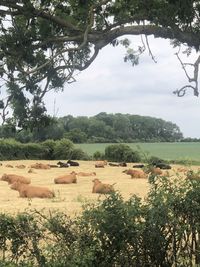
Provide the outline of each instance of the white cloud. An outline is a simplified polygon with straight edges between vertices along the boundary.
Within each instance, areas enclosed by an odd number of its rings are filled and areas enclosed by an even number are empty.
[[[71,114],[75,116],[83,115],[87,116],[91,116],[103,111],[109,113],[126,113],[143,115],[156,117],[171,121],[178,125],[185,136],[196,137],[200,137],[200,124],[198,124],[200,111],[200,100],[189,93],[184,98],[179,98],[172,93],[176,89],[180,88],[188,82],[182,68],[175,55],[176,50],[172,49],[169,44],[169,40],[154,39],[150,38],[149,42],[152,51],[158,63],[154,63],[148,53],[141,57],[140,64],[134,68],[128,63],[124,63],[123,58],[125,51],[122,47],[114,47],[109,46],[103,49],[94,63],[86,70],[77,76],[77,82],[65,86],[64,92],[55,94],[51,93],[46,98],[48,112],[52,115],[55,110],[58,110],[57,116],[59,117]],[[194,59],[195,54],[191,57]]]

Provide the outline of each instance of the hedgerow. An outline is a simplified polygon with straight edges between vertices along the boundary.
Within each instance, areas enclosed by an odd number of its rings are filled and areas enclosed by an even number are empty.
[[[80,149],[75,148],[74,144],[70,140],[66,139],[56,140],[58,141],[51,140],[47,140],[41,143],[21,143],[13,139],[0,139],[0,160],[12,160],[35,159],[47,160],[60,159],[89,159],[89,156]]]

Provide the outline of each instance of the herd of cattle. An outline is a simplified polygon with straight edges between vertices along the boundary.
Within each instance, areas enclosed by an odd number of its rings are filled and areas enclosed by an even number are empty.
[[[3,174],[0,180],[8,183],[11,189],[19,191],[19,196],[23,198],[51,198],[55,197],[55,193],[47,187],[37,186],[31,184],[31,179],[20,175],[14,174]],[[92,193],[105,194],[110,193],[114,191],[114,184],[107,184],[100,181],[96,176],[96,172],[92,171],[85,172],[81,171],[77,172],[73,170],[72,172],[54,178],[53,182],[56,184],[73,184],[77,183],[77,176],[94,177],[90,180],[93,182]],[[129,175],[132,179],[139,178],[147,179],[151,175],[169,175],[168,170],[170,170],[171,166],[167,164],[161,163],[152,166],[148,166],[143,164],[137,164],[128,169],[123,170],[122,173]],[[34,169],[40,169],[63,168],[68,168],[71,166],[79,167],[79,163],[74,161],[70,161],[64,162],[59,161],[56,165],[40,163],[31,164],[29,167],[28,173],[34,173]],[[127,167],[127,164],[125,162],[121,163],[113,163],[105,161],[97,161],[93,164],[95,168],[104,168],[108,166],[115,167]],[[27,167],[24,165],[17,165],[16,168],[22,169]],[[13,166],[7,163],[6,167],[12,168]]]

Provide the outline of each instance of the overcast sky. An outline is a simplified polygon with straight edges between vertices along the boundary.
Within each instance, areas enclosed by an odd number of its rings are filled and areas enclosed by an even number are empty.
[[[185,137],[195,137],[200,138],[200,97],[193,96],[192,92],[188,92],[186,96],[180,98],[174,95],[173,91],[187,84],[187,80],[182,68],[175,55],[176,49],[172,49],[168,40],[149,38],[151,50],[158,63],[153,62],[147,51],[141,58],[138,66],[132,67],[130,63],[125,63],[123,57],[126,51],[123,47],[116,47],[108,46],[101,50],[99,55],[90,67],[76,76],[76,82],[71,84],[66,84],[64,91],[56,94],[49,94],[46,99],[48,113],[60,117],[70,114],[74,116],[92,116],[101,112],[114,113],[124,113],[135,114],[160,118],[177,124]],[[139,43],[141,45],[139,38],[131,38],[132,46],[136,48]],[[193,59],[197,58],[197,54],[194,52]],[[188,57],[187,62],[192,61]]]

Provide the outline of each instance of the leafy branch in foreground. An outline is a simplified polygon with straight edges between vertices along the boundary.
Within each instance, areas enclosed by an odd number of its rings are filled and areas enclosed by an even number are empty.
[[[68,1],[60,0],[40,0],[8,0],[10,1],[0,0],[0,83],[1,91],[5,91],[9,100],[7,104],[13,111],[13,123],[21,128],[34,127],[42,123],[45,127],[49,122],[44,102],[44,96],[50,91],[62,91],[65,84],[69,84],[75,81],[75,75],[77,71],[82,71],[88,68],[96,58],[100,50],[108,44],[117,45],[119,37],[126,35],[143,36],[142,45],[134,50],[127,41],[120,42],[127,50],[124,61],[131,61],[132,65],[138,64],[140,55],[147,50],[154,61],[155,59],[150,48],[147,37],[151,35],[161,38],[175,40],[178,45],[184,44],[199,51],[200,39],[200,5],[198,0],[167,1],[161,0],[140,1],[136,0],[120,0],[116,1],[104,0],[99,1],[89,0],[85,1],[75,0]],[[184,95],[184,91],[188,88],[194,89],[194,95],[198,96],[198,86],[197,81],[198,71],[196,71],[195,86],[189,85],[181,89],[178,95]],[[4,104],[3,120],[8,115]],[[197,68],[200,61],[196,61]]]

